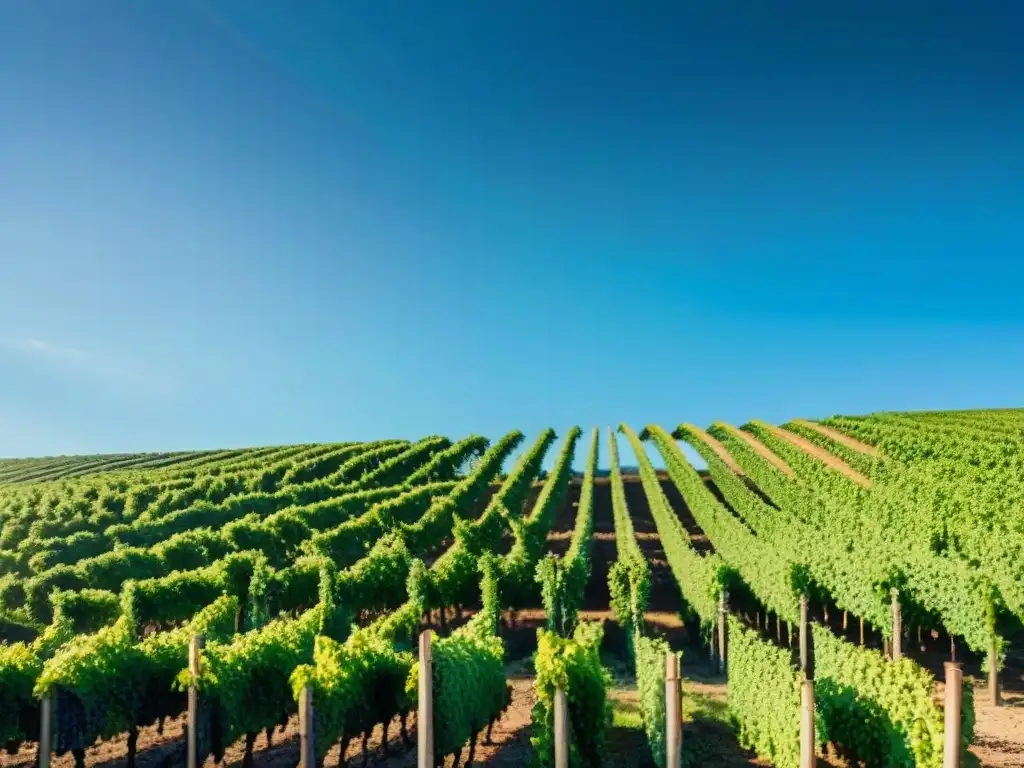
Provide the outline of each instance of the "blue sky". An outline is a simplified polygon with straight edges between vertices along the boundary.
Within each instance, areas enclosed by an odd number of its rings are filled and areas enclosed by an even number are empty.
[[[474,2],[92,1],[6,0],[0,11],[0,455],[172,449],[478,432],[594,424],[765,419],[898,409],[1020,405],[1024,385],[1024,51],[1019,44],[1021,16],[1012,3],[831,2],[743,3]]]

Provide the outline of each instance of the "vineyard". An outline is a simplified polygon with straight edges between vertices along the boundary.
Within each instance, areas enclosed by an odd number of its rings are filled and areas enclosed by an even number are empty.
[[[639,766],[713,765],[1024,766],[1024,410],[871,414],[792,422],[630,427],[485,437],[402,439],[212,451],[0,460],[0,740],[4,765],[168,767],[217,762],[267,768],[314,764],[413,766],[428,752],[432,765]],[[682,715],[671,691],[676,667],[682,674]],[[673,720],[682,721],[681,752]]]

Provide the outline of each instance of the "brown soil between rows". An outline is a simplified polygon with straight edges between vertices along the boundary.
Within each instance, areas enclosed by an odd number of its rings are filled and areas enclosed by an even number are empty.
[[[641,486],[635,477],[626,477],[625,488],[639,543],[652,566],[653,584],[647,619],[649,632],[668,636],[673,646],[684,650],[684,697],[703,697],[713,707],[725,708],[725,681],[709,667],[704,648],[694,644],[680,615],[681,597],[666,560]],[[478,745],[474,765],[515,766],[528,764],[530,757],[530,713],[535,702],[530,658],[538,627],[543,626],[544,613],[539,605],[506,617],[501,631],[509,646],[508,678],[513,690],[512,704],[493,729],[493,745]],[[609,663],[617,681],[610,694],[618,707],[628,709],[636,704],[635,688],[623,661],[624,639],[609,611],[608,568],[617,555],[608,479],[602,478],[595,483],[595,529],[592,547],[592,575],[588,582],[581,620],[604,622]],[[1024,733],[1020,733],[1024,712],[1024,692],[1006,691],[1004,708],[991,708],[980,683],[974,698],[977,716],[975,752],[984,765],[999,768],[1024,768]],[[698,764],[719,766],[766,765],[741,748],[723,718],[687,718],[683,747]],[[169,720],[161,736],[153,726],[140,731],[136,768],[166,768],[183,747],[184,717]],[[294,717],[283,730],[275,732],[270,746],[262,733],[255,744],[253,768],[293,768],[298,759],[297,721]],[[379,726],[367,741],[372,765],[390,768],[411,768],[415,763],[415,750],[402,747],[396,721],[389,729],[387,746],[392,753],[385,755],[382,730]],[[641,765],[645,750],[641,734],[635,729],[615,728],[609,733],[608,765]],[[548,545],[552,551],[565,551],[574,525],[580,488],[574,483],[555,519]],[[126,739],[122,736],[87,749],[86,765],[107,768],[126,768]],[[35,760],[35,745],[26,744],[16,755],[0,755],[0,764],[27,768]],[[224,765],[241,767],[245,751],[242,741],[227,750]],[[683,522],[690,514],[668,483],[664,491]],[[348,765],[361,765],[361,747],[356,741],[344,755]],[[69,754],[53,759],[53,768],[73,768],[73,757]],[[337,745],[324,762],[327,768],[342,765]],[[410,731],[415,737],[415,713],[410,719]]]
[[[512,614],[505,613],[500,631],[506,642],[508,679],[513,690],[512,703],[493,728],[491,745],[478,744],[473,765],[520,766],[528,764],[533,751],[530,745],[531,713],[535,699],[530,655],[535,647],[537,629],[544,626],[545,614],[539,603]],[[608,569],[616,554],[610,487],[606,477],[595,481],[594,515],[595,531],[592,546],[592,568],[580,620],[601,622],[605,629],[607,660],[616,670],[624,667],[626,640],[609,610]],[[682,602],[663,553],[643,491],[636,477],[627,477],[625,487],[641,548],[651,561],[653,584],[647,619],[649,632],[670,637],[675,648],[688,640],[686,629],[678,613]],[[140,729],[136,768],[168,768],[183,759],[185,718],[181,716],[167,720],[161,734],[154,726]],[[759,765],[748,752],[740,748],[732,732],[720,722],[687,724],[687,750],[699,743],[701,755],[713,756],[713,765]],[[285,727],[274,731],[270,744],[263,733],[257,737],[253,753],[253,768],[294,768],[299,756],[298,722],[293,716]],[[416,764],[415,751],[402,745],[397,718],[390,726],[386,742],[380,725],[367,739],[370,764],[392,768],[410,768]],[[646,748],[641,730],[614,727],[608,734],[608,765],[637,765]],[[547,540],[549,551],[565,554],[575,523],[580,487],[574,482],[557,513]],[[105,768],[126,768],[127,738],[123,735],[86,749],[86,766]],[[338,744],[326,756],[325,766],[361,765],[362,745],[357,741],[348,746],[343,763]],[[27,768],[35,760],[35,745],[26,744],[15,756],[3,755],[2,764]],[[635,700],[635,681],[621,677],[609,695],[615,702]],[[244,764],[244,743],[243,739],[226,750],[223,765],[232,768]],[[724,702],[724,679],[698,682],[701,692],[713,691]],[[74,760],[70,753],[52,759],[53,768],[73,768]],[[415,712],[409,719],[409,732],[415,737]],[[539,489],[534,488],[525,507],[529,509]],[[444,765],[454,763],[450,755]],[[449,630],[460,622],[451,621]],[[473,612],[467,610],[462,622]]]
[[[962,648],[957,648],[956,657],[962,667],[964,679],[973,681],[974,706],[976,719],[974,740],[970,752],[980,760],[980,765],[996,768],[1024,768],[1024,662],[1020,655],[1014,651],[1018,644],[1013,643],[1008,650],[1004,669],[1001,674],[1003,706],[994,707],[990,704],[985,673],[982,668],[982,656]],[[903,645],[903,654],[929,671],[936,681],[934,700],[939,707],[944,707],[944,663],[950,659],[950,642],[947,634],[928,630],[917,632],[911,629]],[[851,616],[843,628],[843,611],[832,610],[825,616],[815,612],[812,620],[828,626],[835,634],[852,643],[883,653],[883,637],[877,628],[865,623],[864,640],[861,644],[859,619]]]
[[[661,489],[671,508],[689,535],[691,545],[699,554],[703,554],[714,551],[713,544],[697,523],[678,488],[669,480],[662,480]],[[638,488],[633,494],[633,499],[636,503],[633,515],[635,526],[637,520],[641,520],[641,525],[652,537],[657,537],[657,529],[646,501],[646,497],[642,495],[642,489]],[[635,505],[631,502],[631,513]]]
[[[610,611],[610,592],[608,584],[608,572],[617,555],[617,549],[611,503],[611,487],[608,478],[596,478],[594,485],[594,495],[593,502],[594,524],[591,548],[591,573],[584,592],[583,609],[590,611]]]
[[[840,458],[796,433],[762,422],[756,422],[765,427],[774,435],[785,440],[794,446],[817,459],[833,470],[837,471],[863,487],[871,488],[871,481]]]
[[[556,513],[550,530],[547,536],[547,546],[548,552],[562,558],[569,549],[578,511],[581,492],[581,486],[577,483],[571,483],[567,491],[565,499]]]
[[[692,424],[684,425],[695,435],[705,442],[726,465],[736,474],[742,477],[745,473],[722,443],[704,430]]]
[[[624,488],[637,542],[647,561],[651,571],[651,589],[648,606],[651,611],[679,613],[683,606],[683,598],[678,584],[671,570],[653,517],[642,484],[638,482],[624,482]],[[710,549],[710,542],[692,519],[682,521],[689,533],[694,546],[698,551]],[[673,496],[681,497],[672,482],[666,480],[661,483],[662,489],[672,506],[676,507]],[[686,638],[679,637],[680,642]]]
[[[975,717],[975,736],[970,751],[986,768],[1024,768],[1024,693],[1004,691],[1002,705],[994,708],[988,700],[987,683],[982,680],[976,680],[973,686]],[[938,704],[942,705],[945,689],[944,681],[937,681],[935,698]]]
[[[803,419],[791,419],[792,423],[796,424],[815,431],[822,435],[831,439],[851,449],[870,456],[876,457],[881,455],[879,450],[874,446],[870,445],[828,426]]]
[[[626,476],[623,483],[626,498],[638,544],[648,561],[652,575],[651,591],[645,616],[649,631],[668,637],[674,646],[685,643],[689,638],[680,615],[682,602],[678,587],[669,567],[641,485],[637,477]],[[610,610],[610,591],[608,585],[608,570],[617,557],[610,481],[606,478],[600,478],[595,482],[594,497],[594,540],[592,546],[592,570],[586,589],[581,617],[590,620],[607,619],[606,628],[607,645],[621,651],[625,651],[625,642]]]
[[[714,424],[723,428],[736,438],[741,440],[768,462],[784,473],[792,477],[794,474],[793,470],[777,455],[773,452],[753,435],[725,422],[719,421]]]
[[[492,744],[484,744],[482,736],[476,750],[474,765],[501,766],[526,766],[532,751],[529,742],[529,727],[535,698],[532,676],[528,670],[511,668],[507,677],[512,688],[512,703],[492,730]],[[185,716],[167,721],[162,736],[154,726],[140,730],[136,768],[165,768],[182,765],[185,734]],[[300,745],[298,717],[292,717],[284,727],[275,729],[270,744],[263,732],[258,736],[253,749],[253,768],[295,768],[298,762]],[[389,725],[387,742],[383,737],[383,729],[378,725],[367,740],[368,764],[392,768],[411,768],[417,764],[415,746],[405,746],[399,737],[399,722],[397,718]],[[127,741],[121,736],[86,749],[86,765],[90,768],[127,768]],[[362,743],[357,740],[348,745],[342,760],[341,747],[336,743],[325,757],[324,768],[362,765]],[[245,760],[244,738],[226,750],[221,767],[240,768]],[[15,756],[4,756],[3,765],[26,767],[31,766],[35,756],[35,748],[21,751]],[[55,768],[73,768],[74,761],[71,753],[53,758],[51,765]],[[416,715],[413,711],[408,720],[409,732],[415,745]],[[215,768],[212,757],[205,762],[205,768]],[[452,765],[453,759],[450,755],[444,764]]]

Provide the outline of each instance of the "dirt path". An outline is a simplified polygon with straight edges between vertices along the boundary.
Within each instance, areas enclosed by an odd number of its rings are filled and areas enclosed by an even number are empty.
[[[591,552],[591,573],[585,589],[583,605],[584,610],[595,611],[608,611],[610,604],[610,593],[608,585],[608,572],[617,555],[612,509],[610,480],[605,477],[595,479],[594,488],[594,528]]]
[[[851,437],[833,428],[820,424],[802,419],[791,419],[792,423],[796,424],[815,431],[822,435],[832,439],[851,449],[865,454],[871,456],[876,457],[881,455],[880,451],[875,447]]]
[[[714,551],[713,544],[696,522],[679,490],[671,480],[664,478],[661,482],[661,488],[671,507],[682,524],[689,534],[691,545],[698,553],[702,553]],[[651,525],[656,535],[656,531],[652,518]],[[645,507],[647,516],[650,517],[649,509]]]
[[[636,480],[624,483],[625,494],[638,545],[648,564],[651,572],[651,586],[647,610],[654,615],[649,630],[657,630],[655,634],[665,634],[674,647],[679,647],[690,639],[684,627],[680,614],[684,604],[682,593],[670,567],[641,483]],[[697,540],[696,545],[710,547],[710,543],[695,526],[690,535]],[[665,479],[662,483],[663,490],[673,484]]]
[[[556,513],[550,530],[547,536],[547,547],[549,552],[563,558],[570,546],[573,532],[575,527],[581,493],[581,485],[572,482],[567,490],[565,500]]]
[[[973,687],[976,720],[974,742],[970,750],[986,768],[1024,768],[1024,693],[1017,691],[1003,691],[1003,706],[993,708],[988,700],[987,683],[979,678]],[[936,685],[936,701],[941,707],[945,689],[943,681],[939,680]]]
[[[699,632],[691,633],[682,618],[684,599],[669,565],[640,478],[635,475],[625,475],[623,479],[624,492],[637,543],[649,566],[651,574],[651,588],[645,615],[646,631],[656,636],[665,637],[675,649],[701,642]],[[595,495],[595,555],[585,608],[598,608],[610,618],[606,626],[606,638],[621,634],[609,611],[610,595],[607,585],[607,572],[615,557],[614,514],[611,501],[610,484],[606,482],[597,487],[603,491]],[[690,536],[691,543],[698,552],[711,551],[711,543],[693,519],[674,484],[663,473],[659,473],[661,488]],[[621,637],[618,642],[606,642],[606,646],[625,654],[625,638]],[[600,584],[595,584],[595,576],[601,571]],[[596,554],[600,545],[601,555]]]
[[[704,430],[691,424],[686,424],[685,426],[708,445],[725,464],[736,474],[743,477],[745,473],[725,447],[725,446]]]
[[[793,470],[779,457],[766,446],[749,433],[739,429],[725,422],[718,421],[714,424],[721,427],[738,439],[743,441],[764,459],[781,471],[791,477],[795,476]]]
[[[762,422],[752,422],[767,429],[774,435],[785,440],[794,446],[817,459],[833,470],[837,471],[863,487],[871,488],[871,481],[838,457],[803,437],[787,430]]]
[[[512,688],[512,702],[504,714],[495,724],[491,733],[491,743],[485,745],[482,735],[478,740],[472,765],[479,766],[511,767],[528,765],[533,752],[530,744],[532,711],[536,701],[532,671],[527,664],[521,662],[509,666],[506,671],[508,681]],[[385,759],[383,755],[375,756],[382,761],[375,764],[391,768],[415,768],[417,761],[416,749],[404,749],[401,754]],[[468,746],[463,748],[460,765],[467,766]],[[454,756],[449,756],[438,766],[454,766]],[[411,719],[411,731],[415,732],[415,714]],[[361,753],[345,755],[351,761]],[[332,766],[329,755],[324,768]],[[350,765],[361,765],[358,761]]]

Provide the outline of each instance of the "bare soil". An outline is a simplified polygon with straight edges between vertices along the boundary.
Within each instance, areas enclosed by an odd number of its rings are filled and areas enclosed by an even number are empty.
[[[803,437],[787,430],[769,424],[765,424],[772,434],[783,439],[817,459],[832,469],[837,471],[865,488],[871,488],[871,482],[867,477],[854,469],[840,458]]]
[[[725,447],[718,440],[701,428],[688,424],[687,426],[708,445],[725,464],[736,474],[740,476],[744,476],[742,469]]]
[[[694,519],[677,487],[667,478],[660,482],[663,493],[689,535],[691,546],[699,553],[713,552],[715,547]],[[629,484],[626,488],[631,512],[638,535],[642,531],[654,538],[658,538],[657,529],[642,489],[638,483],[631,492]],[[640,548],[644,548],[642,539]],[[658,551],[661,551],[659,540]]]
[[[608,584],[608,572],[617,555],[611,500],[611,486],[608,478],[596,478],[594,485],[594,522],[593,539],[591,547],[591,573],[585,590],[583,608],[590,611],[608,611],[610,604],[610,592]]]
[[[792,419],[793,423],[815,431],[822,435],[830,438],[853,450],[872,456],[879,456],[880,452],[876,447],[863,442],[841,432],[831,427],[809,421],[802,419]]]
[[[979,765],[997,768],[1024,768],[1024,658],[1015,650],[1017,643],[1012,638],[1001,676],[1002,706],[991,706],[981,655],[957,648],[956,657],[962,667],[964,678],[972,683],[976,721],[974,741],[970,751],[979,761]],[[909,638],[904,642],[903,653],[931,672],[936,681],[934,699],[941,708],[944,695],[944,663],[950,659],[950,642],[947,634],[925,630],[919,633],[911,630]],[[860,620],[851,616],[844,630],[841,610],[829,611],[827,622],[822,615],[814,615],[814,620],[828,625],[834,633],[855,644],[860,644]],[[865,624],[864,646],[883,652],[883,638],[877,628]]]
[[[653,582],[649,609],[645,617],[650,633],[667,636],[674,647],[684,649],[684,756],[687,766],[767,766],[738,744],[727,713],[725,678],[717,674],[707,660],[707,650],[695,633],[691,634],[679,613],[683,602],[665,558],[643,491],[636,477],[625,477],[625,489],[640,545],[652,566]],[[609,482],[603,477],[595,483],[595,529],[592,547],[592,570],[580,619],[604,622],[605,640],[602,651],[616,683],[609,694],[618,716],[608,736],[607,765],[649,766],[642,730],[628,722],[637,719],[638,705],[636,690],[625,659],[625,639],[610,614],[607,571],[616,554]],[[535,702],[531,660],[537,628],[544,625],[544,610],[538,605],[505,617],[501,631],[508,646],[507,675],[513,690],[512,704],[493,728],[491,745],[478,744],[473,766],[524,766],[530,761],[531,711]],[[1003,707],[989,706],[983,680],[977,683],[975,692],[976,736],[973,752],[982,765],[998,768],[1024,768],[1024,679],[1006,679]],[[169,768],[181,763],[184,745],[184,716],[167,721],[161,734],[154,726],[140,730],[136,768]],[[300,752],[296,717],[274,733],[270,743],[261,733],[254,746],[252,768],[294,768]],[[413,768],[416,751],[402,744],[397,721],[390,724],[386,740],[380,727],[366,739],[369,764],[387,768]],[[579,497],[579,486],[574,483],[548,537],[549,550],[561,553],[568,547]],[[122,736],[88,748],[85,765],[106,768],[126,768],[126,736]],[[698,547],[710,548],[710,543],[696,525],[674,487],[665,482],[666,495]],[[349,745],[344,755],[335,744],[324,763],[329,768],[362,765],[362,746],[358,741]],[[36,760],[36,744],[26,744],[14,755],[0,754],[0,765],[27,768]],[[228,749],[223,763],[232,767],[244,765],[244,740]],[[74,768],[71,754],[53,758],[53,768]],[[929,649],[941,670],[942,648]],[[415,738],[415,712],[409,719],[409,733]],[[857,630],[855,620],[850,618],[849,640]],[[840,765],[822,758],[818,765]],[[973,673],[971,662],[965,664],[965,673]],[[830,624],[842,620],[832,615]],[[941,681],[936,696],[942,696]],[[444,765],[454,764],[450,756]]]
[[[793,470],[778,456],[762,443],[753,435],[724,422],[716,422],[716,425],[720,426],[728,431],[735,437],[743,441],[763,458],[781,471],[790,476],[794,476]]]
[[[974,739],[970,751],[981,766],[997,768],[1024,768],[1024,693],[1017,691],[1003,691],[1001,706],[993,707],[989,701],[986,681],[971,676],[973,684],[974,706],[976,719]],[[941,707],[945,693],[945,683],[940,678],[936,683],[935,700]]]

